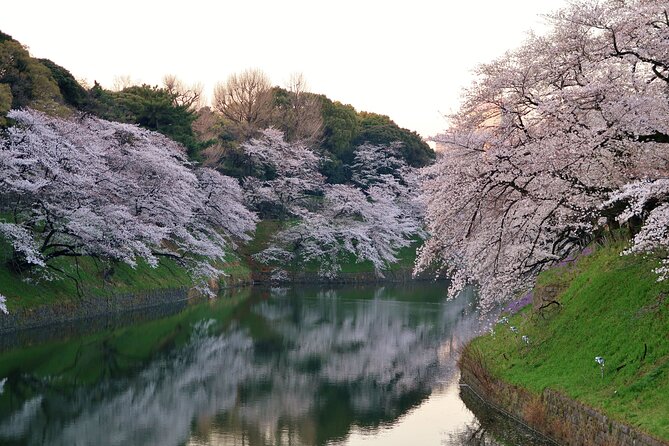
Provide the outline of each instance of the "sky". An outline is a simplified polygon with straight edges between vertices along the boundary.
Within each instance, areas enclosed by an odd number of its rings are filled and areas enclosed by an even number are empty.
[[[111,88],[116,77],[128,76],[136,82],[158,85],[165,74],[174,74],[188,83],[201,82],[208,97],[217,82],[224,81],[230,74],[250,68],[259,68],[266,72],[275,85],[285,85],[292,73],[302,73],[312,91],[363,110],[388,115],[398,124],[428,137],[442,131],[447,124],[443,115],[457,110],[463,88],[471,83],[474,69],[478,64],[488,62],[521,44],[530,29],[541,33],[547,25],[543,15],[565,5],[567,0],[378,0],[235,0],[204,1],[102,0],[22,0],[3,3],[0,18],[0,29],[29,47],[32,56],[49,59],[66,68],[76,77]]]

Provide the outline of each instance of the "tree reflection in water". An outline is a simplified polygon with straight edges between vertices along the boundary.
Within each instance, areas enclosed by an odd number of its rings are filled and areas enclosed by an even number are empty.
[[[437,384],[455,379],[455,351],[460,342],[472,336],[478,324],[477,315],[470,310],[471,297],[465,296],[449,303],[408,301],[397,290],[362,288],[354,292],[349,289],[308,292],[274,290],[272,298],[255,303],[226,324],[206,319],[192,325],[189,340],[178,348],[142,360],[138,371],[127,376],[99,379],[95,384],[73,385],[77,370],[66,376],[42,376],[37,372],[9,378],[0,399],[0,443],[66,445],[81,444],[112,445],[245,444],[250,445],[295,444],[320,445],[344,440],[354,426],[372,430],[392,425],[398,418],[426,399]],[[114,355],[128,355],[107,343],[98,348],[104,348],[107,360],[116,367]],[[22,391],[27,378],[32,384],[29,392]]]
[[[467,387],[462,387],[460,393],[460,397],[468,409],[472,411],[476,417],[472,422],[465,425],[462,430],[449,434],[443,446],[501,446],[505,445],[526,446],[558,446],[548,438],[539,436],[534,432],[522,425],[495,410],[484,402]]]
[[[478,420],[475,420],[464,427],[462,431],[450,433],[448,439],[445,443],[445,446],[501,446],[500,443],[496,442]]]

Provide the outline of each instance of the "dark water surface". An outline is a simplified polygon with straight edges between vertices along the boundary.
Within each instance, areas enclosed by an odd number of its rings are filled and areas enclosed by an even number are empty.
[[[445,303],[443,283],[420,283],[405,286],[274,289],[249,288],[205,303],[175,310],[174,314],[159,313],[154,320],[115,320],[100,331],[84,334],[90,321],[82,325],[80,334],[70,330],[59,338],[0,353],[0,445],[501,445],[543,444],[490,410],[475,397],[459,390],[456,360],[459,347],[478,332],[479,322],[474,296],[466,295]]]

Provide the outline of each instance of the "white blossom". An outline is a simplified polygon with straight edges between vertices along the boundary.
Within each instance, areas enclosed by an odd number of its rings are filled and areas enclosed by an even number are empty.
[[[274,131],[265,131],[264,141],[254,140],[253,147],[245,146],[254,156],[271,162],[277,177],[269,181],[247,180],[245,186],[251,184],[256,196],[260,190],[265,200],[276,200],[295,220],[273,238],[269,247],[255,256],[261,262],[285,265],[295,262],[302,264],[316,263],[321,276],[332,279],[340,274],[342,261],[349,255],[358,262],[370,261],[379,277],[390,264],[397,261],[397,250],[410,245],[417,237],[425,237],[421,222],[422,205],[418,200],[418,176],[397,154],[398,145],[382,146],[366,144],[357,147],[353,166],[353,184],[324,184],[324,178],[317,171],[317,158],[299,143],[293,148],[279,140],[281,134]],[[287,280],[288,276],[280,267],[273,274],[274,280]],[[296,170],[296,159],[305,159],[306,163]],[[301,175],[301,182],[296,181],[291,175]],[[319,193],[321,197],[315,194],[308,196],[307,191]],[[265,153],[278,151],[273,157]]]
[[[8,314],[8,310],[6,306],[6,297],[0,294],[0,312],[5,313],[3,314]]]
[[[188,163],[183,147],[161,135],[132,125],[111,122],[82,115],[69,119],[58,119],[27,109],[10,111],[8,117],[16,122],[0,141],[0,208],[8,217],[0,218],[0,234],[12,245],[15,260],[34,267],[50,266],[50,261],[56,257],[87,255],[124,262],[134,267],[140,258],[155,267],[160,256],[169,256],[192,266],[192,270],[210,275],[221,273],[211,266],[211,259],[223,259],[227,249],[237,239],[248,239],[247,233],[254,229],[256,217],[242,205],[242,192],[237,181],[207,169],[196,169]]]
[[[531,35],[523,46],[478,69],[478,79],[466,92],[461,110],[450,117],[451,127],[434,139],[445,149],[438,161],[424,172],[427,229],[432,235],[423,248],[416,267],[421,270],[434,263],[455,278],[450,292],[456,293],[470,281],[480,286],[484,309],[531,287],[538,272],[578,251],[597,227],[603,226],[602,213],[611,193],[645,177],[656,179],[667,178],[666,144],[669,133],[669,27],[666,2],[651,0],[621,2],[612,0],[600,2],[577,2],[552,16],[553,30],[544,36]],[[661,228],[664,210],[659,207],[652,219],[654,230],[640,233],[635,244],[644,250],[650,239],[663,239],[665,234]],[[644,198],[638,194],[620,219],[625,220],[643,208]],[[623,193],[631,194],[631,185]]]
[[[301,210],[311,193],[320,191],[324,183],[324,177],[318,171],[320,157],[300,141],[292,142],[285,142],[283,132],[271,128],[263,131],[260,137],[242,144],[241,148],[257,167],[270,171],[271,179],[261,179],[250,177],[244,178],[244,187],[247,203],[255,209],[259,209],[268,204],[279,208],[282,217],[300,216]]]

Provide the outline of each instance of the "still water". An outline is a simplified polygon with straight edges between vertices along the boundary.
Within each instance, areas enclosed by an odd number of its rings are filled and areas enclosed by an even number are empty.
[[[152,317],[146,312],[123,320],[83,323],[77,332],[52,330],[46,341],[43,335],[21,339],[22,346],[0,352],[0,445],[413,445],[526,445],[543,444],[485,407],[478,399],[458,387],[457,350],[480,329],[473,294],[445,302],[443,283],[421,283],[404,286],[277,289],[248,288],[211,301],[174,310]]]

